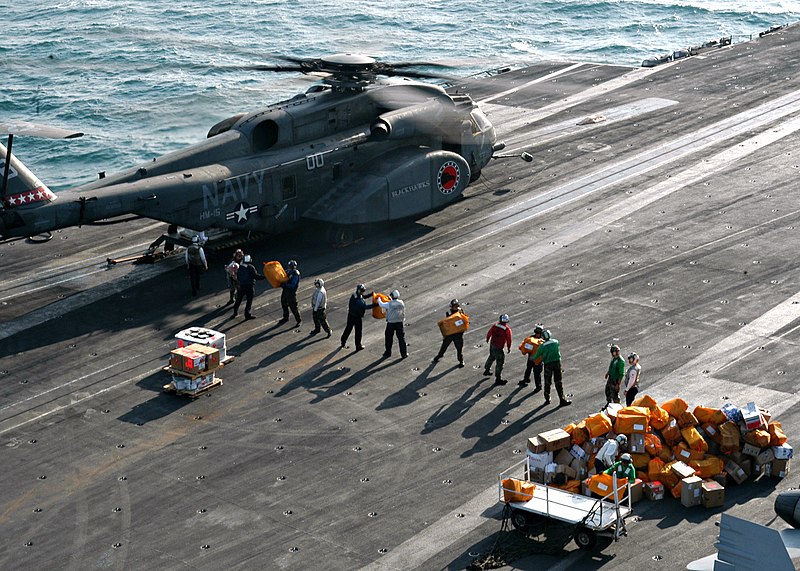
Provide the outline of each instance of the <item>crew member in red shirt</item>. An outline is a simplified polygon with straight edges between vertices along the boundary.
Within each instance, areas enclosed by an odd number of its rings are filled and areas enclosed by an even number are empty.
[[[486,340],[489,344],[489,355],[486,361],[484,369],[484,376],[490,376],[492,363],[496,361],[495,372],[495,384],[500,385],[504,385],[508,382],[502,379],[502,373],[505,356],[502,348],[506,347],[506,353],[510,352],[512,340],[512,329],[508,326],[509,318],[508,314],[502,314],[499,319],[499,322],[493,325],[486,334]]]

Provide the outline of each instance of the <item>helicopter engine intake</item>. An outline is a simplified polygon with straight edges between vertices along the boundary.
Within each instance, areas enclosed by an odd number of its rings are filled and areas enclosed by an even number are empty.
[[[382,114],[377,119],[372,125],[370,131],[371,137],[376,140],[394,140],[405,139],[424,134],[434,134],[439,130],[446,117],[447,110],[440,100],[433,99],[420,104]]]

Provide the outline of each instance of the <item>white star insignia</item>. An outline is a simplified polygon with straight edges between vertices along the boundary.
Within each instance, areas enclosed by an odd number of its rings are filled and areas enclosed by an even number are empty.
[[[28,194],[28,198],[29,202],[33,202],[35,198],[35,196],[33,192],[32,192]]]
[[[18,196],[19,202],[20,204],[24,204],[26,202],[24,194],[22,194]]]
[[[15,196],[11,196],[8,200],[8,201],[11,205],[15,205],[16,203],[16,198]]]
[[[240,208],[238,210],[234,211],[234,213],[237,217],[237,223],[239,222],[246,221],[249,210],[245,208],[244,204],[240,204]]]
[[[38,199],[41,200],[43,199],[45,195],[42,191],[38,191],[37,194]]]

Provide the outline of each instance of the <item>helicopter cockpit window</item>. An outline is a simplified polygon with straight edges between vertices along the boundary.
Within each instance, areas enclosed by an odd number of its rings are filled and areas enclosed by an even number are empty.
[[[271,120],[265,120],[255,126],[252,132],[252,143],[253,147],[256,152],[268,150],[270,148],[277,142],[279,130],[277,123]]]
[[[288,200],[293,199],[297,197],[296,180],[294,176],[290,176],[283,179],[282,190],[282,200]]]
[[[472,119],[473,125],[473,130],[476,132],[481,132],[491,128],[491,124],[483,113],[480,109],[473,109],[470,114]]]

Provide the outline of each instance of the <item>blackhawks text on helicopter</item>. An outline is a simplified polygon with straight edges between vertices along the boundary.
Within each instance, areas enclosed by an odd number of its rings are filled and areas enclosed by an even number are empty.
[[[496,142],[495,129],[469,95],[449,94],[442,87],[408,79],[443,77],[408,69],[425,62],[386,64],[362,55],[340,54],[318,59],[285,58],[289,64],[247,66],[251,70],[323,74],[322,83],[297,96],[255,112],[237,114],[211,127],[206,140],[132,168],[55,195],[10,152],[13,130],[9,127],[9,150],[0,145],[5,172],[0,193],[0,238],[31,236],[129,214],[155,219],[198,231],[217,229],[273,234],[289,230],[301,219],[320,221],[332,226],[377,223],[413,217],[442,207],[456,199],[504,144]]]

